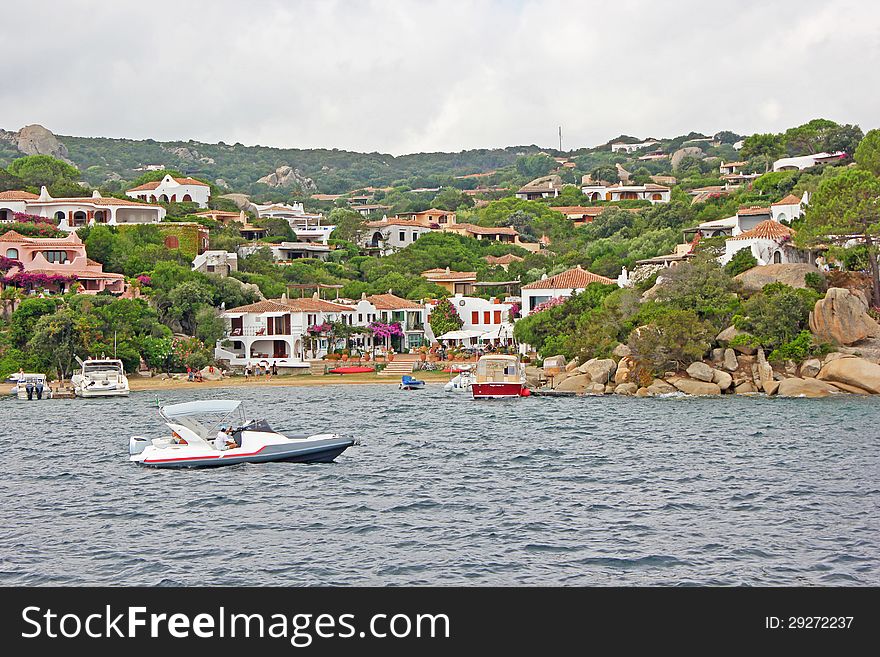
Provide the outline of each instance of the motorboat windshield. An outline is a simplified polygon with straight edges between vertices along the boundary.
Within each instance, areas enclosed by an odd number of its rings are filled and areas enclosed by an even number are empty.
[[[98,372],[112,372],[120,374],[124,373],[122,361],[110,359],[111,360],[90,360],[84,361],[82,366],[84,375],[92,374]]]

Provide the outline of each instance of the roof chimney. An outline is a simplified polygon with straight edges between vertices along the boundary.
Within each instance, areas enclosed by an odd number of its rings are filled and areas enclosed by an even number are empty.
[[[38,200],[41,201],[48,201],[53,199],[49,194],[46,186],[45,185],[41,187],[40,194]]]
[[[288,297],[286,292],[287,291],[283,292],[280,298],[280,299],[282,302],[286,302],[288,299]]]
[[[92,194],[92,198],[102,198],[101,194],[100,193],[97,189],[95,189]]]
[[[318,300],[320,299],[318,291],[315,291],[312,297],[314,300]]]

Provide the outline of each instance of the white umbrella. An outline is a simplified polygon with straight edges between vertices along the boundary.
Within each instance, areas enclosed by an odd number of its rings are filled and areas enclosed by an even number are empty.
[[[455,331],[450,331],[438,337],[437,340],[462,340],[480,337],[484,332],[477,330],[453,330]]]

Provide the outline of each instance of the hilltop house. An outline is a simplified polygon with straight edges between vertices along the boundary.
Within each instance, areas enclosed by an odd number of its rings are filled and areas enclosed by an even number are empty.
[[[560,176],[548,176],[543,178],[539,178],[534,180],[520,188],[515,194],[516,198],[523,200],[534,200],[542,198],[558,197],[563,184]]]
[[[426,220],[414,220],[383,217],[383,220],[368,222],[365,226],[370,230],[361,241],[360,246],[366,249],[378,251],[379,255],[387,255],[404,248],[416,241],[421,235],[433,231],[431,226]]]
[[[304,258],[310,258],[326,261],[332,249],[328,245],[306,242],[292,242],[287,241],[276,244],[256,242],[251,244],[239,246],[237,252],[239,257],[246,258],[262,248],[267,248],[271,251],[274,261],[281,263],[285,263]]]
[[[237,212],[214,210],[206,210],[195,214],[194,216],[212,220],[224,225],[229,225],[234,222],[245,224],[247,223],[247,217],[244,210]]]
[[[659,142],[655,140],[648,140],[646,141],[632,144],[620,142],[612,143],[610,148],[612,152],[632,153],[639,150],[658,144]]]
[[[473,289],[473,285],[477,280],[477,276],[476,272],[462,272],[450,271],[449,266],[444,269],[438,268],[425,271],[420,274],[429,281],[438,285],[446,289],[452,294],[469,294]]]
[[[0,254],[22,264],[9,270],[8,275],[13,277],[17,273],[39,274],[70,277],[68,282],[57,280],[45,286],[50,290],[62,293],[69,291],[74,279],[79,285],[76,291],[87,294],[95,294],[105,291],[120,294],[125,291],[125,278],[122,274],[103,272],[103,265],[88,258],[85,246],[77,234],[73,232],[61,238],[35,238],[24,236],[14,231],[9,231],[0,236]]]
[[[795,234],[794,230],[772,219],[766,219],[753,228],[728,238],[725,242],[725,253],[719,258],[722,265],[727,264],[741,249],[749,249],[756,259],[759,266],[773,264],[810,263],[809,252],[795,247],[791,242]]]
[[[515,262],[520,262],[524,261],[524,258],[511,254],[507,254],[499,257],[488,255],[483,258],[490,266],[500,266],[507,272],[509,265]]]
[[[746,166],[747,162],[743,161],[729,162],[725,163],[723,160],[719,167],[719,172],[723,177],[723,175],[734,174],[739,173],[742,167]]]
[[[128,201],[111,197],[104,198],[96,189],[90,197],[73,197],[55,198],[50,195],[44,185],[39,195],[21,191],[0,192],[0,221],[14,221],[14,213],[23,213],[43,217],[49,222],[55,222],[59,229],[71,232],[82,226],[98,224],[115,225],[158,223],[165,217],[166,211],[160,206]]]
[[[210,187],[207,183],[191,178],[175,178],[168,174],[159,181],[152,181],[129,189],[125,192],[127,196],[145,201],[166,203],[183,202],[194,202],[203,208],[207,208],[210,195]]]
[[[232,272],[238,270],[238,254],[219,250],[208,250],[196,256],[192,264],[192,269],[204,273],[211,273],[226,277]]]
[[[702,223],[695,227],[684,230],[685,234],[699,233],[701,237],[708,238],[722,236],[734,236],[756,227],[761,222],[772,217],[772,208],[753,206],[739,209],[736,215],[726,218]]]
[[[327,323],[340,322],[351,324],[353,310],[347,306],[322,300],[316,293],[313,297],[288,299],[284,294],[280,299],[266,300],[228,310],[222,313],[226,326],[225,336],[217,343],[214,353],[216,359],[228,362],[229,366],[241,368],[260,363],[276,363],[280,370],[304,369],[309,367],[306,359],[323,357],[331,347],[329,334],[321,328]]]
[[[399,213],[396,216],[397,219],[414,221],[434,226],[442,227],[444,226],[456,224],[456,213],[452,211],[443,210],[432,208],[431,209],[419,212]]]
[[[254,204],[259,218],[279,218],[287,221],[299,241],[323,244],[327,245],[331,234],[335,229],[336,225],[322,225],[323,214],[305,213],[303,203],[286,204],[277,203],[273,204]]]
[[[843,151],[832,153],[822,152],[814,154],[795,157],[782,158],[775,161],[772,168],[773,171],[795,170],[801,170],[821,164],[837,162],[847,157]]]
[[[579,265],[573,268],[551,277],[544,274],[541,279],[521,287],[522,306],[521,313],[523,318],[527,316],[539,305],[554,298],[569,298],[575,293],[581,293],[590,283],[616,284],[615,280],[584,270]]]
[[[652,183],[641,185],[606,184],[601,182],[587,182],[582,185],[582,192],[592,201],[598,201],[649,200],[652,204],[669,203],[671,196],[671,189],[665,186]]]

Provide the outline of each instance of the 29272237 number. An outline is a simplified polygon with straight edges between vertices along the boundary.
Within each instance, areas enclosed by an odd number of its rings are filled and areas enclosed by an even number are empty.
[[[854,616],[794,616],[781,618],[774,616],[767,616],[765,619],[765,628],[770,629],[848,629],[852,626]]]

